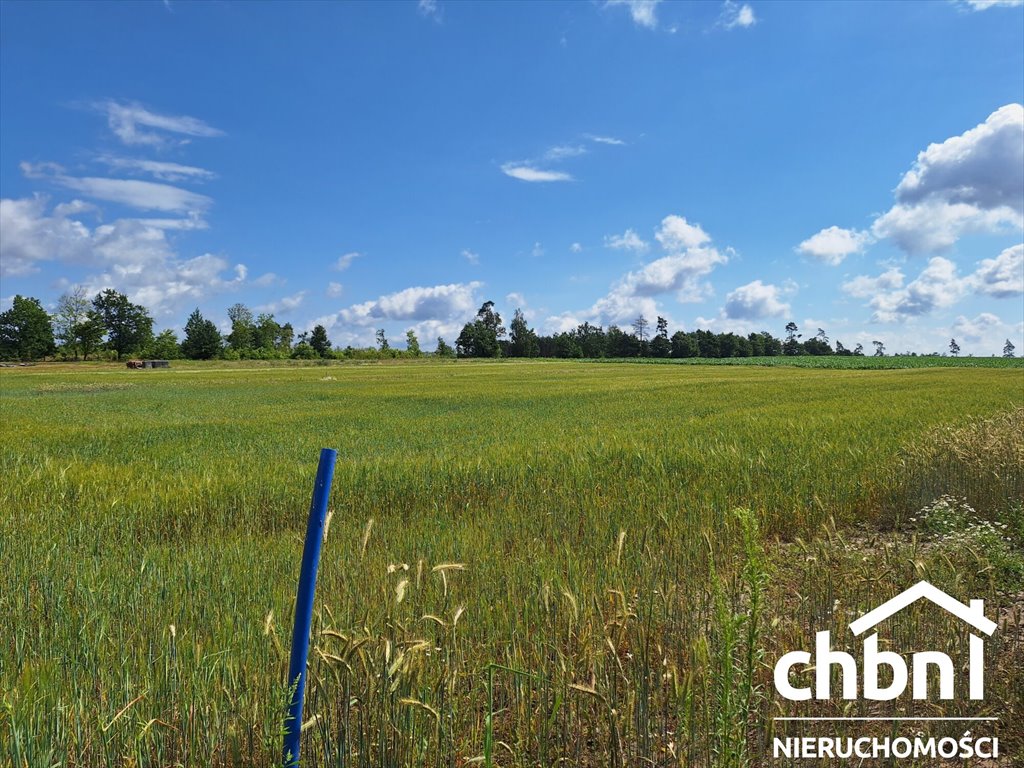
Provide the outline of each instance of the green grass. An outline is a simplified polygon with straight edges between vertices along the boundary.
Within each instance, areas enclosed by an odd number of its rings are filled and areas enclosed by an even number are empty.
[[[913,514],[924,482],[942,486],[927,467],[955,465],[952,448],[937,458],[916,449],[931,431],[1011,412],[1024,404],[1021,371],[995,368],[874,370],[502,362],[290,367],[176,365],[171,371],[128,371],[114,366],[37,367],[0,371],[0,563],[0,742],[14,765],[273,765],[279,758],[287,649],[305,519],[319,447],[339,449],[319,583],[304,750],[308,763],[353,766],[460,765],[474,756],[504,766],[593,765],[745,765],[763,755],[781,704],[771,693],[770,669],[781,648],[802,647],[818,628],[843,632],[848,611],[867,609],[920,577],[1006,606],[1010,589],[986,570],[985,551],[959,565],[903,530],[877,534]],[[997,516],[1021,493],[1021,471],[1011,450],[995,482],[977,480],[973,463],[954,476],[980,515]],[[1021,647],[995,640],[988,650],[1008,671],[991,675],[987,706],[1009,708],[1024,679],[1012,663]],[[855,527],[879,538],[866,548],[847,541]]]

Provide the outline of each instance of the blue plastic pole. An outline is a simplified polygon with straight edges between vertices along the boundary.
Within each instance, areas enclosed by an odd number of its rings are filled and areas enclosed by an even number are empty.
[[[321,450],[308,521],[297,594],[288,679],[289,686],[293,691],[285,724],[284,747],[284,765],[290,767],[299,765],[299,756],[304,692],[316,578],[321,549],[328,500],[337,454],[335,450],[326,448]]]

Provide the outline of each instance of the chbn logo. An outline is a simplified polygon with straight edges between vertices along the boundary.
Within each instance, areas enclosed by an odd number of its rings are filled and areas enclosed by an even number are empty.
[[[923,651],[912,654],[909,666],[902,656],[892,651],[880,651],[877,632],[864,639],[862,674],[858,674],[857,660],[850,654],[832,650],[830,631],[816,632],[814,655],[806,651],[792,651],[781,657],[775,667],[774,678],[776,688],[783,697],[792,701],[825,700],[832,698],[831,681],[833,668],[838,667],[841,674],[841,695],[843,699],[857,699],[859,678],[863,680],[863,697],[869,700],[884,701],[896,699],[905,692],[909,682],[914,699],[926,699],[930,675],[937,674],[940,699],[954,698],[955,663],[945,652]],[[921,598],[930,600],[986,636],[991,636],[997,625],[984,616],[984,600],[971,600],[969,605],[965,605],[927,582],[923,581],[849,624],[854,635],[860,636],[878,624]],[[968,694],[970,699],[981,700],[984,693],[984,640],[978,633],[969,636],[968,666]],[[814,687],[796,687],[789,681],[792,670],[814,665]],[[892,682],[883,686],[880,681],[882,668],[888,668]]]

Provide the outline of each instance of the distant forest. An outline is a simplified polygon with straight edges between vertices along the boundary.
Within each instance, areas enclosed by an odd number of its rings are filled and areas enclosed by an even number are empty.
[[[652,321],[640,315],[625,329],[613,324],[606,328],[584,323],[572,330],[545,336],[530,328],[522,311],[517,308],[507,330],[492,301],[485,302],[471,321],[466,323],[452,346],[439,336],[433,351],[424,351],[413,329],[406,331],[404,349],[393,348],[383,328],[376,331],[376,347],[334,347],[323,324],[296,335],[290,323],[279,324],[272,314],[255,314],[241,302],[227,309],[232,330],[225,335],[197,309],[188,317],[181,339],[170,329],[154,335],[152,314],[143,306],[132,303],[126,295],[109,288],[89,299],[80,288],[60,296],[54,313],[47,312],[37,298],[15,296],[12,307],[0,315],[0,360],[119,360],[129,357],[206,360],[211,359],[381,359],[425,356],[479,358],[726,358],[792,356],[886,356],[885,341],[874,340],[866,353],[861,343],[849,348],[837,339],[833,342],[823,328],[810,335],[803,334],[794,322],[787,323],[780,339],[767,330],[745,336],[704,330],[670,332],[666,319],[659,316]],[[959,356],[960,346],[951,338],[947,349],[931,354]],[[1002,348],[1002,357],[1015,357],[1015,347],[1008,338]]]

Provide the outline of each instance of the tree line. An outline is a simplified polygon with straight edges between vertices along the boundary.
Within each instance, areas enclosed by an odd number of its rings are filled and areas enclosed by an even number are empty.
[[[171,328],[154,335],[152,313],[116,290],[106,289],[90,299],[81,288],[62,294],[52,315],[36,298],[16,296],[10,309],[0,314],[0,360],[31,361],[45,359],[83,360],[140,357],[155,359],[377,359],[431,355],[449,358],[713,358],[812,355],[865,356],[862,344],[849,348],[837,339],[833,344],[824,329],[805,339],[795,322],[788,322],[780,339],[766,330],[745,335],[704,330],[670,332],[666,318],[658,316],[653,325],[641,314],[626,328],[581,323],[574,329],[550,335],[538,334],[528,323],[521,309],[516,309],[507,330],[492,301],[484,302],[473,319],[464,325],[453,347],[439,336],[434,353],[424,353],[413,329],[406,330],[406,349],[392,348],[384,329],[376,330],[376,347],[333,347],[323,324],[296,335],[291,323],[280,324],[270,312],[256,315],[245,305],[237,302],[227,310],[231,330],[225,334],[197,308],[189,315],[181,341]],[[873,340],[871,355],[885,356],[885,343]],[[1015,357],[1015,347],[1008,338],[1002,350],[1004,357]],[[961,347],[951,338],[948,353],[957,356]]]
[[[709,330],[677,331],[670,335],[667,319],[657,316],[652,333],[650,321],[642,315],[633,320],[628,331],[613,324],[606,329],[586,322],[571,330],[547,336],[540,335],[530,328],[522,311],[517,309],[507,332],[492,302],[488,301],[480,308],[475,319],[464,326],[456,342],[456,354],[461,357],[626,358],[715,358],[814,355],[865,356],[864,346],[858,343],[851,349],[838,340],[832,343],[824,329],[818,328],[816,334],[805,340],[795,322],[786,323],[784,336],[779,339],[766,330],[744,336],[730,332],[716,333]],[[871,341],[873,356],[886,356],[886,348],[883,341]],[[1003,357],[1014,357],[1015,347],[1008,338],[1003,348]],[[956,357],[961,350],[955,339],[950,339],[949,353]],[[932,352],[936,357],[944,353]]]

